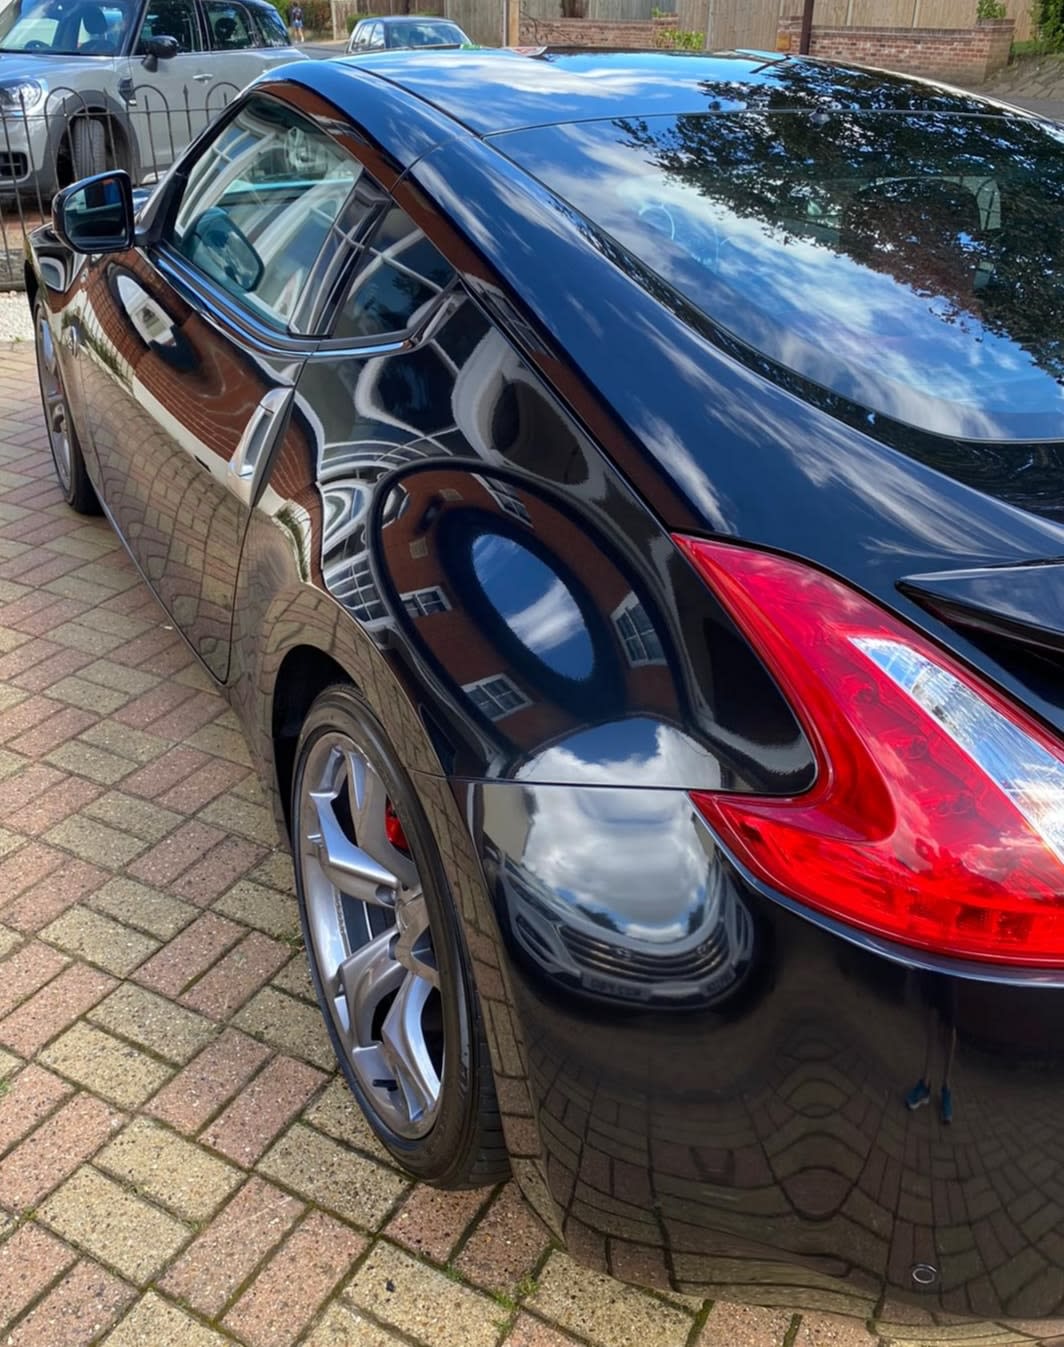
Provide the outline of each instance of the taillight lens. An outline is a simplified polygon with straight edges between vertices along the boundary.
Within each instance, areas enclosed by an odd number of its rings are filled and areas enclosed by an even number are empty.
[[[727,847],[761,880],[786,895],[859,928],[914,946],[958,957],[1032,965],[1064,965],[1064,746],[1032,718],[913,629],[862,595],[807,565],[749,548],[678,537],[678,544],[755,648],[780,685],[813,745],[820,770],[811,791],[788,799],[699,791],[691,797]]]

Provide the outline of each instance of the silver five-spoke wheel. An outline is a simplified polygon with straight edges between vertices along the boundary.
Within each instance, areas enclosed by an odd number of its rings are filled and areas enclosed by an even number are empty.
[[[417,867],[393,803],[378,772],[358,745],[346,734],[332,730],[318,738],[309,749],[298,799],[299,856],[309,938],[333,1026],[363,1095],[385,1125],[400,1136],[416,1140],[433,1127],[440,1104],[444,1046],[439,975],[427,905]]]

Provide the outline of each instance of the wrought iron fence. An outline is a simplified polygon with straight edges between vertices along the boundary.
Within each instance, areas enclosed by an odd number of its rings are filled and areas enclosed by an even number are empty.
[[[151,186],[195,136],[240,92],[235,84],[214,80],[202,94],[184,88],[182,100],[173,107],[160,87],[120,80],[112,93],[89,93],[70,87],[51,87],[46,94],[29,80],[0,95],[0,139],[0,290],[24,287],[24,239],[31,230],[48,221],[52,198],[61,188],[82,177],[111,168],[127,169],[135,186]]]

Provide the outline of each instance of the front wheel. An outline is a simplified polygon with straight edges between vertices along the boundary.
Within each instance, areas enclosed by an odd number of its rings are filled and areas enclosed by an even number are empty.
[[[75,181],[103,172],[107,166],[106,136],[104,124],[95,118],[80,116],[73,121],[70,128],[70,146],[72,167]]]
[[[55,343],[47,312],[42,301],[38,299],[34,306],[35,345],[40,388],[46,428],[57,479],[67,504],[77,513],[91,515],[100,513],[99,502],[86,470],[83,456],[71,420]]]
[[[452,1188],[486,1185],[504,1178],[509,1168],[478,1002],[455,909],[436,843],[414,788],[375,717],[351,686],[335,685],[321,694],[310,709],[298,743],[293,786],[292,831],[299,907],[313,981],[337,1058],[351,1089],[378,1138],[401,1165],[421,1179]]]

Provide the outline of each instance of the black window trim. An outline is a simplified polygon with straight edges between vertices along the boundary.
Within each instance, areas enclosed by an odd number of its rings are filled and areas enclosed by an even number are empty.
[[[459,274],[450,261],[440,252],[442,258],[452,270],[452,277],[438,292],[418,319],[403,328],[362,338],[334,336],[335,327],[341,311],[354,286],[367,250],[372,249],[374,239],[389,210],[394,208],[411,218],[392,192],[382,186],[368,170],[364,170],[366,176],[387,200],[370,224],[355,253],[347,243],[347,256],[342,264],[337,281],[318,314],[322,354],[335,355],[349,351],[353,353],[388,342],[396,349],[410,349],[424,342],[440,324],[453,305],[452,300],[457,290],[464,294]]]

